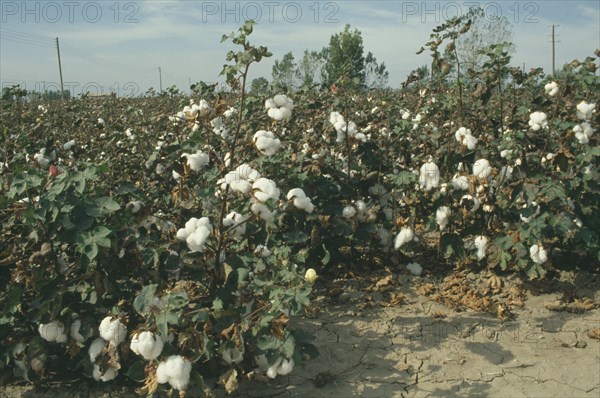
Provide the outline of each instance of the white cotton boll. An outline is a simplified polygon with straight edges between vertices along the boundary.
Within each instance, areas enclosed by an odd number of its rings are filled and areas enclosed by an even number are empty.
[[[409,119],[411,115],[410,111],[403,109],[400,110],[401,114],[401,118],[404,120],[408,120]]]
[[[284,118],[284,114],[281,109],[277,108],[272,108],[268,110],[268,116],[274,120],[276,121],[280,121]]]
[[[534,262],[538,264],[542,264],[548,260],[546,259],[548,259],[546,250],[540,244],[539,247],[536,243],[536,245],[532,245],[530,248],[530,257]]]
[[[276,95],[273,99],[276,106],[280,107],[284,107],[289,109],[293,109],[294,105],[294,102],[290,98],[285,95],[281,94],[277,95]]]
[[[347,219],[350,219],[356,215],[357,211],[355,207],[353,206],[345,206],[342,212],[343,217]]]
[[[555,96],[558,93],[559,89],[558,85],[554,80],[553,82],[547,83],[544,87],[546,95],[550,96],[551,97]]]
[[[500,152],[501,159],[502,158],[510,159],[511,158],[513,154],[513,150],[507,149],[505,149]]]
[[[71,323],[70,332],[71,337],[75,342],[80,343],[84,343],[86,339],[80,332],[82,322],[80,319],[76,319]]]
[[[265,354],[261,354],[254,357],[254,361],[260,371],[265,372],[269,367],[268,360]]]
[[[177,181],[180,180],[181,176],[177,171],[173,170],[172,171],[172,178]]]
[[[579,125],[576,125],[573,129],[575,136],[578,140],[581,145],[589,143],[589,138],[594,134],[595,130],[591,126],[591,124],[587,122],[584,122]]]
[[[192,233],[186,238],[187,245],[191,252],[203,252],[205,243],[211,232],[210,229],[204,226],[200,226]]]
[[[423,269],[421,265],[415,262],[414,262],[407,264],[407,266],[406,266],[409,272],[413,275],[417,276],[421,276],[423,271]]]
[[[532,130],[537,131],[543,128],[547,128],[548,127],[547,116],[545,113],[541,112],[534,112],[530,114],[530,119],[528,123]]]
[[[248,165],[246,164],[242,164],[235,169],[235,173],[236,172],[238,177],[249,182],[253,182],[257,180],[260,176],[259,172]]]
[[[127,329],[125,325],[117,318],[113,318],[110,316],[106,316],[102,321],[99,327],[100,336],[115,347],[124,342],[127,335]]]
[[[102,118],[98,118],[97,120],[97,124],[104,126],[105,124],[105,120]]]
[[[274,181],[266,178],[262,178],[257,179],[252,186],[253,195],[257,200],[261,202],[265,202],[271,199],[278,200],[280,196],[280,191],[277,187]]]
[[[477,250],[477,258],[478,260],[482,260],[485,256],[488,243],[488,238],[482,235],[476,237],[474,241],[474,245]]]
[[[233,237],[237,241],[241,241],[246,231],[246,225],[245,221],[248,219],[248,215],[243,215],[232,210],[223,220],[223,225],[226,227],[234,227],[228,231]]]
[[[38,331],[41,337],[45,340],[49,342],[65,343],[67,340],[67,335],[65,332],[65,326],[60,320],[54,320],[47,324],[39,324]]]
[[[274,379],[276,378],[278,374],[277,370],[283,359],[283,358],[280,357],[268,368],[266,373],[269,378]]]
[[[271,251],[265,246],[261,244],[258,244],[253,252],[263,258],[266,258],[270,256],[271,255]]]
[[[233,107],[228,108],[223,114],[224,117],[226,118],[230,118],[236,114],[237,113],[237,109]]]
[[[106,370],[104,374],[102,374],[99,365],[94,364],[93,375],[92,373],[93,377],[96,381],[101,381],[106,382],[110,381],[114,379],[118,376],[118,370],[114,368],[110,367]]]
[[[411,227],[403,227],[396,237],[394,243],[394,247],[396,250],[400,249],[403,245],[413,240],[414,236],[413,231]]]
[[[38,153],[34,155],[34,159],[42,168],[46,168],[48,167],[50,163],[50,159],[49,159],[42,153]]]
[[[281,141],[270,131],[260,130],[254,135],[253,140],[258,151],[262,154],[267,156],[271,156],[277,152],[281,146]]]
[[[469,150],[473,150],[476,148],[478,141],[479,140],[475,137],[471,135],[466,135],[461,143],[466,146]]]
[[[267,222],[272,220],[275,214],[275,212],[270,211],[270,210],[265,204],[261,203],[253,203],[250,208],[251,212]]]
[[[293,201],[294,206],[299,209],[306,211],[308,213],[312,213],[314,209],[314,205],[312,203],[311,199],[307,197],[302,198],[296,197]]]
[[[420,187],[426,191],[430,191],[431,189],[435,188],[439,185],[440,179],[440,175],[438,166],[430,160],[430,161],[423,164],[420,170],[419,181]]]
[[[144,204],[142,201],[136,200],[128,203],[125,208],[133,214],[135,214],[139,212],[143,206]]]
[[[455,175],[452,180],[451,182],[452,186],[455,190],[468,190],[470,186],[468,177],[467,176],[459,175]]]
[[[158,383],[163,384],[168,382],[172,388],[182,391],[186,390],[189,383],[191,368],[191,363],[181,356],[179,355],[174,355],[167,358],[167,360],[160,363],[157,368],[156,374]]]
[[[479,159],[474,163],[473,168],[473,175],[479,178],[485,179],[486,178],[491,174],[492,170],[492,168],[488,160],[484,159]]]
[[[293,369],[295,364],[293,358],[291,359],[283,359],[280,364],[277,368],[277,373],[280,375],[286,375],[290,373]]]
[[[576,114],[578,119],[587,121],[590,120],[595,109],[596,104],[594,103],[588,103],[585,101],[581,101],[577,106]]]
[[[460,127],[455,133],[455,138],[459,143],[463,143],[464,138],[468,135],[472,135],[471,130],[464,127]]]
[[[155,359],[159,356],[162,351],[164,345],[164,341],[160,335],[153,333],[149,331],[145,331],[140,333],[136,333],[132,338],[130,345],[130,349],[136,354],[141,356],[145,359],[150,361]]]
[[[439,226],[440,226],[440,230],[444,230],[448,223],[450,215],[451,217],[451,212],[450,208],[446,206],[441,206],[443,207],[438,208],[436,212],[436,221]]]
[[[295,197],[304,198],[307,196],[301,188],[293,188],[287,193],[286,198],[289,200],[293,199]]]
[[[66,150],[70,150],[75,144],[76,143],[75,140],[71,140],[63,144],[63,149]]]
[[[461,198],[460,202],[459,202],[461,206],[467,202],[472,202],[472,209],[469,209],[471,213],[475,212],[480,207],[480,203],[479,199],[476,198],[471,195],[463,195]]]
[[[107,345],[107,343],[104,339],[100,338],[96,338],[91,344],[88,350],[89,358],[90,356],[90,362],[94,363],[97,357]]]
[[[233,191],[241,193],[245,195],[249,194],[251,191],[252,186],[251,183],[245,180],[240,180],[238,181],[232,181],[229,185]]]
[[[166,167],[160,163],[156,165],[155,169],[155,173],[159,175],[163,174],[166,169]]]
[[[188,166],[194,171],[198,172],[199,171],[210,163],[210,159],[209,155],[200,150],[196,150],[198,151],[194,154],[190,154],[184,153],[181,157],[186,157]]]

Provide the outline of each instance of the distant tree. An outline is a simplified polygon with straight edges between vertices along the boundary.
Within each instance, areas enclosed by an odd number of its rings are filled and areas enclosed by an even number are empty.
[[[350,25],[346,25],[343,32],[332,35],[330,39],[329,46],[323,49],[322,54],[325,60],[324,69],[324,81],[325,85],[338,84],[346,84],[356,87],[382,86],[387,84],[388,73],[384,64],[378,64],[372,53],[368,53],[366,58],[364,55],[364,48],[362,36],[360,31],[356,29],[350,31]]]
[[[494,16],[486,15],[481,7],[471,7],[466,17],[471,20],[471,25],[469,30],[465,33],[459,36],[456,42],[456,48],[459,60],[466,69],[479,70],[487,58],[482,52],[491,45],[508,42],[512,42],[513,31],[512,26],[506,17],[502,16]],[[514,52],[514,45],[511,44],[507,49],[510,54]]]
[[[292,52],[287,52],[280,61],[276,60],[272,69],[272,86],[276,91],[289,92],[294,90],[296,86],[296,64]]]
[[[264,77],[260,77],[252,80],[251,83],[250,88],[250,92],[255,95],[260,95],[268,93],[269,89],[269,81]]]
[[[299,86],[306,89],[314,87],[318,85],[322,82],[322,77],[324,65],[324,59],[322,52],[305,50],[302,58],[298,63],[296,67],[296,77],[299,83]]]
[[[13,85],[15,86],[7,87],[3,87],[2,91],[2,95],[1,97],[3,101],[19,101],[28,94],[26,90],[20,88],[20,85]]]
[[[59,90],[53,91],[55,90],[46,90],[41,94],[41,98],[46,101],[61,100],[63,96],[61,96],[61,92]],[[69,90],[64,90],[63,93],[64,94],[64,99],[68,99],[72,96],[71,95]]]

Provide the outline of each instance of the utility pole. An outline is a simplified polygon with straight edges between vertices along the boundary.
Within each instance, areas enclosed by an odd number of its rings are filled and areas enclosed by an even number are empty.
[[[159,73],[159,84],[160,92],[161,94],[163,90],[162,89],[162,77],[161,68],[160,66],[158,67]]]
[[[552,47],[552,72],[553,78],[555,75],[555,44],[557,41],[555,37],[555,27],[561,26],[559,25],[558,25],[553,24],[551,25],[552,29],[551,37]]]
[[[63,77],[62,72],[61,61],[59,45],[59,40],[57,36],[56,39],[56,44],[58,59],[59,73],[60,77],[61,91],[61,98],[64,102],[64,94]]]

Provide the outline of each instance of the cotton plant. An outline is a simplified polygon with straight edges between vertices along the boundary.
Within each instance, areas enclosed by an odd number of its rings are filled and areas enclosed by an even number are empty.
[[[312,213],[315,207],[312,202],[310,198],[306,196],[305,192],[300,188],[294,188],[289,191],[286,196],[288,201],[291,201],[295,207],[308,213]]]
[[[543,246],[541,245],[535,244],[530,247],[530,257],[534,263],[538,264],[542,264],[546,262],[548,259],[547,253]]]
[[[476,255],[478,260],[482,260],[485,257],[488,243],[488,239],[486,236],[480,235],[475,238],[475,239],[473,244],[475,249],[477,250]]]
[[[486,159],[479,159],[474,163],[472,172],[474,176],[481,179],[487,179],[491,174],[493,169],[488,160]]]
[[[48,342],[65,343],[67,342],[68,338],[65,328],[65,326],[60,320],[54,320],[46,324],[39,324],[38,331],[41,337]]]
[[[407,243],[408,243],[415,239],[412,227],[406,226],[408,227],[403,227],[397,235],[394,241],[394,247],[397,251],[398,250]]]
[[[548,83],[544,86],[545,94],[551,97],[554,97],[559,91],[559,87],[557,82],[553,81]]]
[[[113,318],[112,316],[106,316],[101,322],[99,326],[99,331],[100,337],[115,347],[125,341],[127,334],[127,329],[125,325],[117,318]]]
[[[237,364],[243,361],[245,352],[245,346],[243,336],[239,336],[239,345],[232,347],[224,349],[221,356],[226,363],[230,365]]]
[[[573,127],[573,131],[577,140],[581,145],[588,144],[590,139],[593,135],[595,131],[589,122],[583,122]]]
[[[232,191],[246,195],[250,194],[252,188],[252,184],[261,177],[259,172],[246,164],[242,164],[233,171],[226,174],[224,178],[223,178],[216,182],[220,186],[221,190],[225,190],[228,185]]]
[[[281,146],[281,141],[270,131],[260,130],[254,134],[253,141],[256,148],[260,153],[266,156],[271,156],[278,152]]]
[[[527,224],[529,223],[536,217],[540,214],[540,206],[534,201],[532,201],[530,207],[526,204],[522,205],[522,209],[534,209],[533,211],[529,210],[529,215],[527,216],[522,213],[519,214],[521,221]]]
[[[471,130],[464,127],[460,127],[455,133],[455,138],[461,145],[466,146],[469,150],[473,150],[477,147],[478,139],[473,136]]]
[[[261,177],[256,180],[252,185],[252,196],[258,201],[264,203],[269,200],[273,200],[278,201],[281,193],[275,182],[267,178]]]
[[[337,133],[336,142],[339,143],[345,142],[346,138],[353,139],[357,141],[366,142],[366,135],[363,133],[358,131],[356,124],[352,121],[347,123],[344,117],[338,112],[330,112],[329,121],[333,126]]]
[[[164,344],[164,340],[160,335],[149,331],[144,331],[142,332],[138,332],[133,335],[130,344],[130,349],[136,354],[149,361],[155,360],[161,354]]]
[[[447,227],[451,213],[452,215],[450,208],[446,206],[442,206],[437,209],[436,214],[436,222],[442,231]]]
[[[111,366],[105,367],[103,372],[100,367],[96,362],[99,356],[104,352],[110,348],[109,343],[101,337],[94,339],[89,348],[88,352],[90,360],[93,365],[93,370],[92,375],[95,380],[100,381],[106,382],[110,381],[114,379],[118,376],[119,370],[117,367]]]
[[[213,129],[213,133],[228,141],[232,139],[233,137],[230,133],[230,129],[228,128],[224,122],[223,117],[219,116],[210,121],[210,124]]]
[[[173,355],[168,357],[165,361],[160,362],[156,371],[157,383],[162,384],[169,383],[172,388],[180,391],[184,391],[187,389],[190,379],[191,370],[192,366],[190,361],[179,355]]]
[[[473,196],[469,194],[467,194],[462,196],[459,202],[460,207],[461,206],[465,206],[470,205],[471,207],[469,210],[470,214],[476,212],[479,208],[481,204],[480,200],[476,197]]]
[[[593,112],[595,111],[596,104],[594,103],[589,103],[585,101],[581,101],[576,107],[576,115],[579,120],[587,121],[591,120]]]
[[[282,94],[273,96],[275,97],[270,98],[265,101],[265,108],[267,111],[269,117],[275,121],[286,121],[290,119],[292,115],[292,111],[294,107],[294,102],[290,98]]]
[[[456,174],[452,177],[454,178],[451,180],[451,185],[453,189],[458,190],[466,191],[469,190],[470,186],[469,178],[467,176],[463,175]]]
[[[205,167],[209,165],[210,161],[209,155],[201,150],[197,150],[194,154],[185,153],[180,156],[186,158],[187,162],[186,162],[190,169],[196,172],[198,172]]]
[[[433,162],[431,156],[428,161],[421,166],[419,176],[419,184],[422,190],[428,191],[439,186],[440,180],[440,174],[438,166]]]
[[[204,252],[206,240],[212,233],[213,228],[208,217],[203,217],[199,219],[195,217],[192,217],[186,222],[185,227],[178,230],[176,236],[179,241],[185,241],[191,252]]]
[[[52,150],[51,152],[47,154],[47,150],[46,148],[42,148],[33,157],[40,167],[44,169],[48,168],[51,162],[55,161],[57,157],[56,152],[56,150]]]
[[[232,211],[223,218],[223,226],[229,229],[229,234],[238,242],[242,240],[246,231],[246,222],[248,219],[248,215],[243,215],[234,211]]]
[[[533,131],[538,131],[541,129],[546,129],[548,126],[547,115],[543,112],[542,112],[537,111],[530,114],[530,119],[528,123],[530,127]]]

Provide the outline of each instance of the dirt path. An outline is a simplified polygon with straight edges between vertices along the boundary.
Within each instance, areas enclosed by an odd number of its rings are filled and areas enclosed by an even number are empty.
[[[333,298],[321,294],[316,300],[322,310],[318,317],[298,319],[294,324],[314,333],[321,355],[298,366],[290,376],[263,383],[243,383],[235,396],[248,398],[257,397],[480,397],[600,397],[600,340],[588,336],[588,331],[600,327],[600,308],[578,313],[550,311],[545,304],[556,301],[558,294],[528,294],[523,307],[513,308],[513,320],[501,320],[491,315],[470,310],[456,312],[417,293],[415,288],[420,278],[402,274],[393,286],[394,290],[402,292],[403,302],[383,307],[385,294],[357,288],[349,281],[342,282],[344,292]],[[43,392],[36,392],[27,387],[0,388],[0,398],[75,396],[111,397],[132,396],[131,390],[85,390],[67,391],[56,388]],[[586,281],[588,286],[579,291],[600,302],[597,276]],[[221,388],[216,391],[219,397],[225,396]],[[188,396],[197,396],[197,392],[191,391]]]

